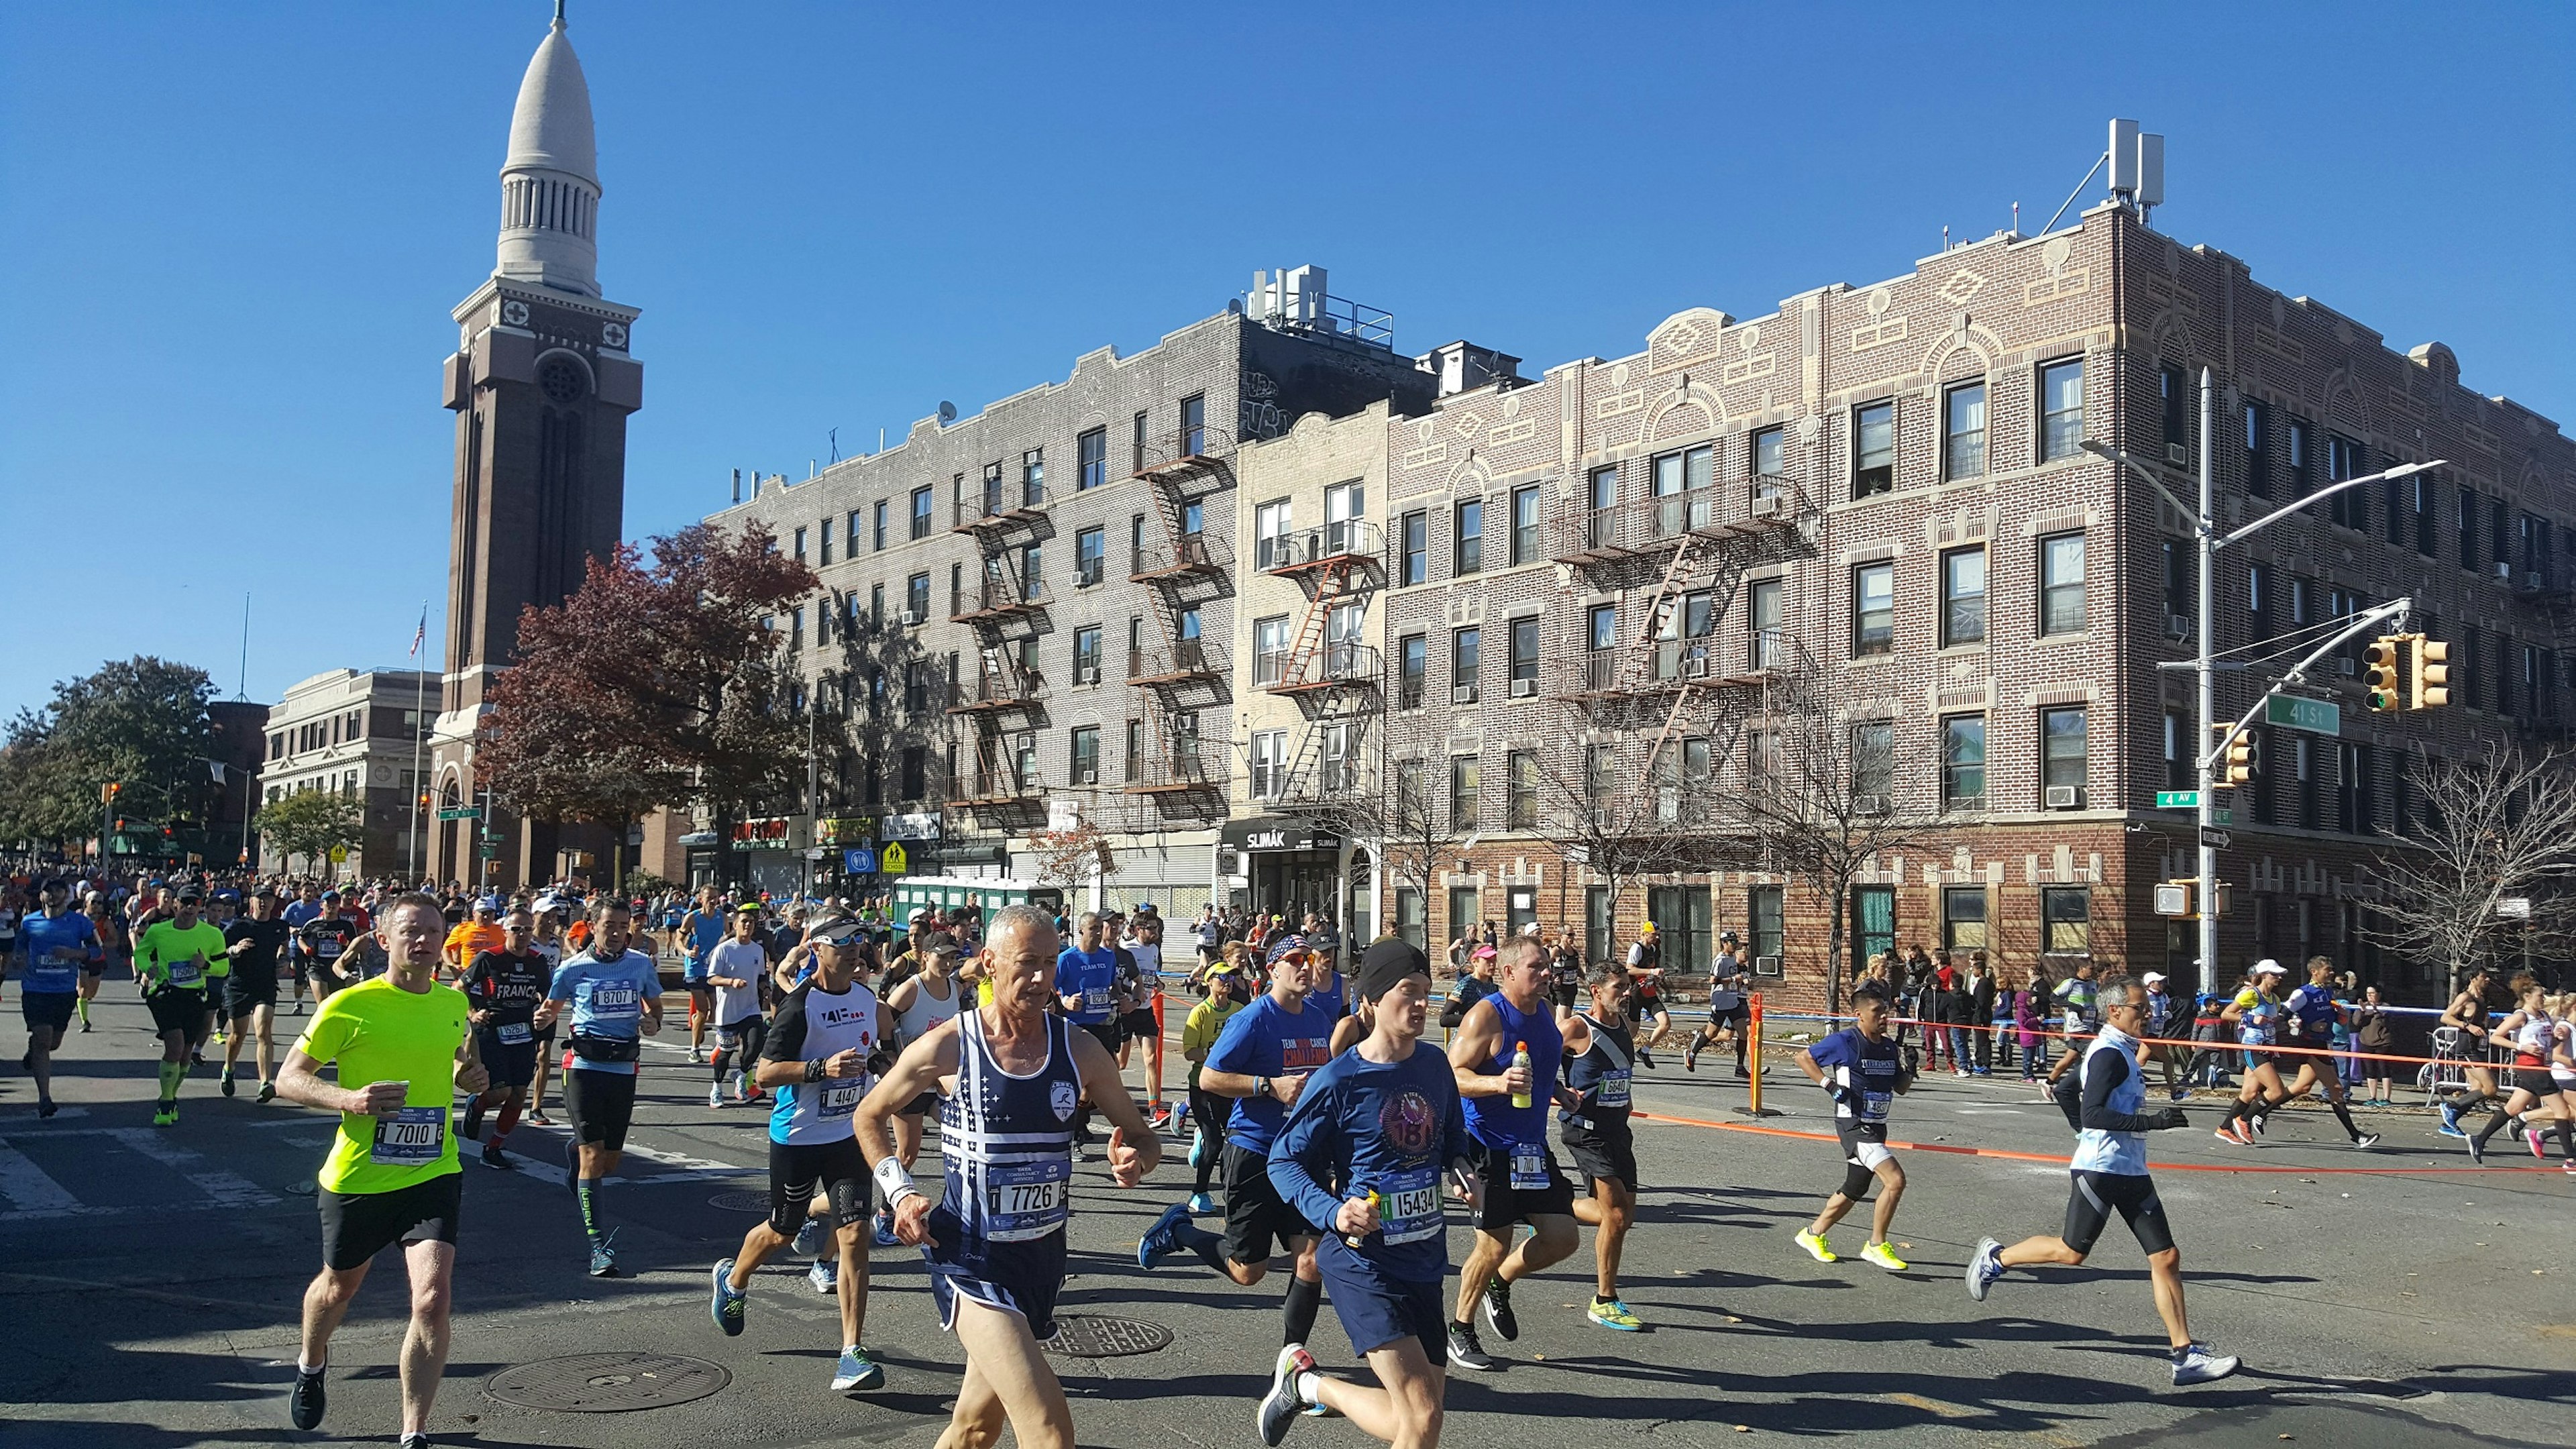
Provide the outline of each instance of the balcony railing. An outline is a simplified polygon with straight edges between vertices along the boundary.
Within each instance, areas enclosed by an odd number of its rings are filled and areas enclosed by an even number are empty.
[[[1165,537],[1148,537],[1132,554],[1130,580],[1139,581],[1197,573],[1222,573],[1231,567],[1233,560],[1230,548],[1224,539],[1203,532],[1182,535],[1176,540]]]
[[[1205,471],[1234,453],[1237,441],[1231,431],[1215,427],[1204,426],[1163,435],[1146,443],[1139,451],[1136,472],[1138,476],[1174,476],[1185,473]]]
[[[1042,609],[1049,603],[1042,582],[1037,580],[1024,581],[1008,574],[998,578],[986,575],[979,588],[969,590],[959,602],[960,606],[950,616],[952,622],[962,622]]]
[[[1678,494],[1629,501],[1606,508],[1580,508],[1554,519],[1556,561],[1572,564],[1593,563],[1668,548],[1690,534],[1721,538],[1763,532],[1790,522],[1796,511],[1796,497],[1773,478],[1763,478],[1750,485],[1694,489]]]
[[[958,792],[950,803],[961,805],[992,805],[1036,800],[1043,796],[1046,787],[1033,761],[1022,759],[1016,752],[981,750],[969,769],[961,771],[954,785]]]
[[[1295,531],[1266,541],[1270,546],[1270,558],[1263,568],[1272,574],[1286,574],[1339,561],[1379,558],[1385,549],[1383,532],[1377,524],[1364,520],[1341,520],[1305,530]]]
[[[970,483],[952,502],[951,530],[997,527],[1032,518],[1048,501],[1043,480],[986,480],[980,485]]]
[[[1376,647],[1349,642],[1332,642],[1277,660],[1274,673],[1263,686],[1275,692],[1293,692],[1337,685],[1378,685],[1381,680],[1380,652]]]
[[[1230,760],[1222,748],[1211,748],[1196,740],[1175,741],[1163,752],[1151,752],[1131,770],[1128,794],[1148,794],[1198,790],[1223,789],[1230,781]]]
[[[1203,638],[1179,640],[1167,647],[1134,648],[1128,651],[1127,680],[1141,684],[1171,683],[1222,676],[1226,673],[1225,653],[1221,644]]]
[[[1044,694],[1045,682],[1040,670],[1008,657],[984,655],[972,680],[961,680],[957,697],[949,706],[949,713],[965,713],[1003,709],[1035,700]]]

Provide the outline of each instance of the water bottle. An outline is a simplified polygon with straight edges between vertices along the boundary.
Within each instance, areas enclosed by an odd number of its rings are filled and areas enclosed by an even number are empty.
[[[1533,1071],[1533,1060],[1525,1041],[1518,1041],[1511,1065],[1513,1069],[1525,1072]],[[1533,1103],[1533,1095],[1527,1087],[1513,1093],[1511,1099],[1514,1108],[1529,1108]]]

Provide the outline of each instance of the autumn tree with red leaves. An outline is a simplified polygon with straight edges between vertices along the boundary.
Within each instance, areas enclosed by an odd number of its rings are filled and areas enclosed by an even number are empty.
[[[532,818],[627,827],[660,807],[702,802],[713,811],[720,837],[744,812],[787,793],[803,775],[804,731],[782,705],[794,678],[768,620],[814,592],[820,583],[805,563],[779,555],[771,532],[754,522],[737,533],[701,524],[649,540],[649,553],[622,543],[611,558],[590,560],[582,586],[559,606],[527,609],[520,618],[517,661],[496,679],[476,755],[478,778],[502,805]]]

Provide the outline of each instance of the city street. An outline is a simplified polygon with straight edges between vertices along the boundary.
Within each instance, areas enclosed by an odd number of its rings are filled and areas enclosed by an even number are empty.
[[[2355,1153],[2322,1111],[2284,1114],[2261,1149],[2225,1149],[2201,1125],[2154,1139],[2160,1186],[2182,1243],[2195,1332],[2247,1364],[2233,1380],[2189,1391],[2170,1388],[2138,1249],[2115,1222],[2088,1269],[2006,1277],[1982,1305],[1962,1292],[1959,1269],[1976,1238],[2055,1230],[2065,1198],[2063,1119],[2019,1081],[1928,1079],[1893,1115],[1911,1182],[1893,1235],[1913,1271],[1809,1262],[1789,1239],[1841,1174],[1814,1092],[1773,1067],[1770,1117],[1746,1131],[1742,1083],[1680,1072],[1675,1050],[1640,1085],[1643,1221],[1628,1245],[1625,1297],[1650,1331],[1616,1336],[1585,1321],[1591,1247],[1519,1290],[1520,1342],[1486,1341],[1508,1370],[1451,1378],[1449,1440],[1472,1445],[1636,1436],[1692,1445],[1825,1436],[1876,1444],[1951,1444],[2000,1433],[2040,1445],[2322,1443],[2387,1446],[2576,1442],[2576,1306],[2565,1234],[2576,1183],[2503,1139],[2482,1171],[2419,1110],[2373,1114],[2388,1143]],[[151,1129],[147,1020],[125,981],[108,982],[93,1034],[72,1036],[56,1070],[62,1113],[39,1123],[23,1076],[0,1083],[0,1296],[13,1347],[0,1366],[8,1446],[270,1445],[325,1438],[391,1442],[403,1305],[399,1263],[382,1260],[336,1346],[325,1434],[286,1427],[298,1298],[318,1259],[311,1185],[330,1119],[298,1108],[217,1097],[211,1069],[189,1080],[177,1131]],[[706,1314],[706,1272],[754,1219],[765,1113],[704,1106],[704,1071],[685,1066],[674,1032],[650,1046],[636,1141],[604,1201],[629,1278],[592,1281],[559,1166],[562,1129],[519,1129],[530,1170],[506,1178],[469,1162],[453,1358],[431,1427],[446,1444],[930,1443],[944,1423],[960,1357],[936,1322],[911,1250],[879,1249],[867,1338],[891,1376],[886,1391],[845,1399],[824,1389],[837,1346],[832,1304],[805,1286],[802,1262],[776,1262],[758,1279],[744,1336],[724,1339]],[[1169,1331],[1169,1346],[1127,1357],[1057,1357],[1085,1445],[1247,1445],[1277,1339],[1278,1281],[1237,1289],[1183,1257],[1147,1276],[1132,1260],[1136,1235],[1187,1183],[1178,1145],[1147,1187],[1123,1193],[1082,1167],[1064,1312],[1134,1319]],[[580,1354],[690,1359],[583,1365],[552,1380],[505,1371]],[[1353,1447],[1367,1441],[1342,1421],[1301,1420],[1289,1443]],[[1328,1309],[1315,1344],[1326,1372],[1360,1373]],[[521,1407],[552,1392],[565,1401],[646,1403],[630,1414]],[[1836,1231],[1836,1246],[1857,1253],[1865,1210]]]

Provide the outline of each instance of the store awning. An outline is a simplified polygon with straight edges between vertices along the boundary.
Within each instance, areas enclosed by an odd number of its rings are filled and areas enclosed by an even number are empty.
[[[1341,838],[1330,830],[1320,830],[1308,822],[1282,817],[1257,817],[1247,820],[1229,821],[1221,829],[1220,842],[1226,847],[1254,851],[1339,850]]]

